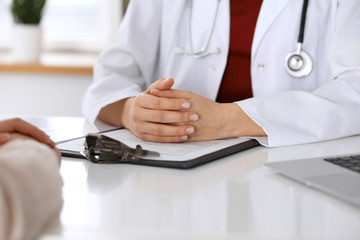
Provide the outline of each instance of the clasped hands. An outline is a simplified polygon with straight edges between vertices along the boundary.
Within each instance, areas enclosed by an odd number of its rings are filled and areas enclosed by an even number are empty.
[[[174,83],[173,78],[168,79],[160,79],[148,87],[146,91],[135,97],[125,99],[106,107],[102,109],[99,115],[100,119],[112,124],[122,126],[128,129],[135,135],[143,140],[157,142],[173,142],[196,141],[210,140],[251,135],[264,135],[262,129],[251,120],[236,103],[218,103],[189,91],[171,89]],[[120,121],[112,121],[110,115],[118,120],[120,114]]]

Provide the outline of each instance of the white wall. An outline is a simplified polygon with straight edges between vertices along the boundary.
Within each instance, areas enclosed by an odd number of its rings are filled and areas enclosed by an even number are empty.
[[[61,75],[39,74],[26,74],[0,73],[0,115],[16,115],[39,116],[82,116],[81,111],[81,103],[85,90],[91,83],[92,79],[92,75]]]

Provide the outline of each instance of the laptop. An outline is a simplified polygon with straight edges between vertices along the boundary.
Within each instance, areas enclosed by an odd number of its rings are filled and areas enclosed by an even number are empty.
[[[341,199],[355,206],[360,207],[360,153],[346,156],[336,156],[330,157],[293,160],[288,160],[279,162],[267,163],[265,165],[292,179],[296,180],[306,185],[322,191]]]

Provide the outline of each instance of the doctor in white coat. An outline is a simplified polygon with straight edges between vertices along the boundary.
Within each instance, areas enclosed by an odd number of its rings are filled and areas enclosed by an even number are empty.
[[[100,120],[116,125],[126,127],[139,137],[148,141],[170,142],[205,140],[242,136],[267,136],[267,140],[261,143],[271,147],[313,142],[360,134],[360,5],[358,0],[310,0],[307,11],[302,49],[307,52],[313,61],[312,71],[306,76],[299,78],[289,75],[285,68],[285,60],[288,54],[296,51],[303,4],[303,0],[264,0],[257,21],[251,52],[251,82],[254,97],[231,103],[220,104],[215,101],[227,62],[229,44],[230,0],[211,0],[131,0],[126,14],[121,24],[115,45],[102,52],[95,66],[94,81],[85,94],[83,105],[83,113],[92,123]],[[202,48],[208,39],[210,40],[204,52],[199,56],[183,53],[191,50],[191,44],[195,52]]]

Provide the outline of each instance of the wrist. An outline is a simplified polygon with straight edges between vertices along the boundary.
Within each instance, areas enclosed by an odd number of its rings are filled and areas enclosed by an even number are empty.
[[[130,110],[132,106],[132,103],[134,98],[130,97],[110,104],[101,109],[99,115],[98,114],[99,119],[105,122],[115,126],[128,128],[130,120],[129,115]]]
[[[122,128],[123,127],[129,129],[131,128],[131,114],[130,114],[133,107],[135,97],[130,97],[130,98],[124,99],[123,102],[121,114],[120,119]]]
[[[231,137],[250,136],[266,136],[266,134],[262,128],[257,124],[244,112],[242,108],[235,103],[229,103],[231,104],[227,104],[227,111],[232,113],[230,118],[228,122],[229,126],[225,129],[229,129],[229,134]]]

